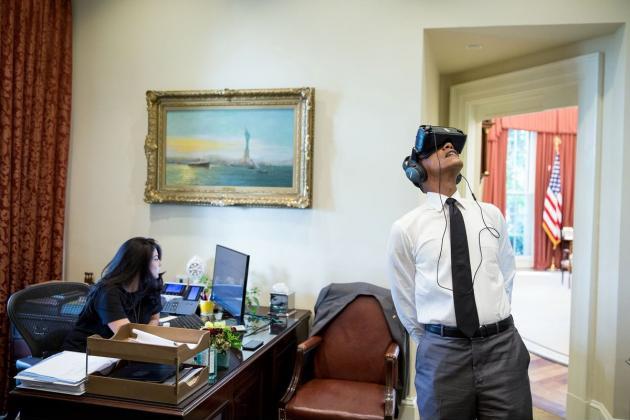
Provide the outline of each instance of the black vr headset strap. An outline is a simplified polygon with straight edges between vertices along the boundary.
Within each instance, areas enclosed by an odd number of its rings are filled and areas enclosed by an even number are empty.
[[[433,133],[431,125],[421,125],[418,129],[416,137],[416,141],[414,147],[417,153],[417,157],[422,159],[425,157],[421,157],[420,154],[423,149],[426,139],[429,135]],[[422,132],[422,137],[421,135]]]

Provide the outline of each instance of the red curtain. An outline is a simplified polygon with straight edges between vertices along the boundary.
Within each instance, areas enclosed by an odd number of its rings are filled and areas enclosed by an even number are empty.
[[[506,208],[506,170],[508,129],[503,129],[501,119],[497,119],[487,133],[486,154],[486,167],[489,175],[484,178],[483,195],[483,201],[491,203],[498,207],[505,216]]]
[[[561,179],[563,203],[562,210],[562,216],[563,226],[573,226],[573,214],[575,162],[576,134],[562,134],[538,133],[536,148],[536,164],[537,168],[535,186],[534,221],[534,269],[541,270],[549,268],[553,257],[556,267],[559,267],[561,256],[561,250],[560,246],[553,250],[552,244],[542,228],[542,218],[544,198],[549,182],[554,155],[554,139],[557,135],[562,141],[559,147],[561,166]]]
[[[61,278],[62,274],[65,200],[71,110],[72,30],[71,0],[0,0],[0,313],[6,314],[6,304],[11,294],[31,284]],[[3,316],[0,326],[0,408],[5,411],[11,371],[14,363],[10,356],[8,318]]]
[[[492,128],[488,131],[487,142],[486,168],[490,174],[484,181],[483,200],[494,204],[505,214],[506,196],[506,178],[507,138],[509,129],[527,130],[537,132],[537,142],[535,198],[534,208],[535,214],[534,239],[534,269],[546,269],[551,265],[552,255],[555,255],[555,264],[559,265],[561,250],[552,251],[552,245],[542,229],[542,213],[544,197],[550,176],[550,167],[553,159],[554,147],[553,138],[557,136],[562,140],[560,147],[562,192],[563,196],[563,226],[573,226],[573,206],[575,151],[578,115],[578,107],[571,107],[494,119]]]

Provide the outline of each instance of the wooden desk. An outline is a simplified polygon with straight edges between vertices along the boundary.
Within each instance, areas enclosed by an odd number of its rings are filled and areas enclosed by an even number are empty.
[[[252,419],[270,419],[277,418],[278,402],[286,390],[292,374],[297,344],[308,337],[310,311],[298,310],[288,321],[286,328],[276,334],[271,334],[268,327],[261,333],[245,338],[245,341],[252,338],[262,338],[266,343],[254,352],[238,351],[230,353],[230,367],[226,370],[219,370],[217,380],[213,383],[205,386],[178,405],[172,405],[125,399],[119,399],[89,394],[78,396],[66,395],[26,389],[15,389],[10,393],[9,404],[20,411],[20,418],[24,420],[43,419],[86,419],[109,418],[117,420],[128,419],[209,419],[213,420]]]

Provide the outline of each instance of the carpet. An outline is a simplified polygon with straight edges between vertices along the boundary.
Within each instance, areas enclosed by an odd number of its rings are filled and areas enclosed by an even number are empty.
[[[567,365],[569,360],[570,307],[571,297],[571,290],[567,286],[567,274],[565,274],[565,282],[561,285],[561,275],[559,271],[554,272],[538,271],[517,271],[514,282],[512,297],[512,313],[514,317],[515,324],[529,351],[553,361]]]

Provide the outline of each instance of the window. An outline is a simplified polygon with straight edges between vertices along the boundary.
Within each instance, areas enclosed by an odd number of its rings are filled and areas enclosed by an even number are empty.
[[[513,247],[517,260],[517,266],[532,266],[533,258],[534,200],[536,141],[536,132],[509,129],[508,137],[506,176],[506,217],[508,228],[509,239]]]

